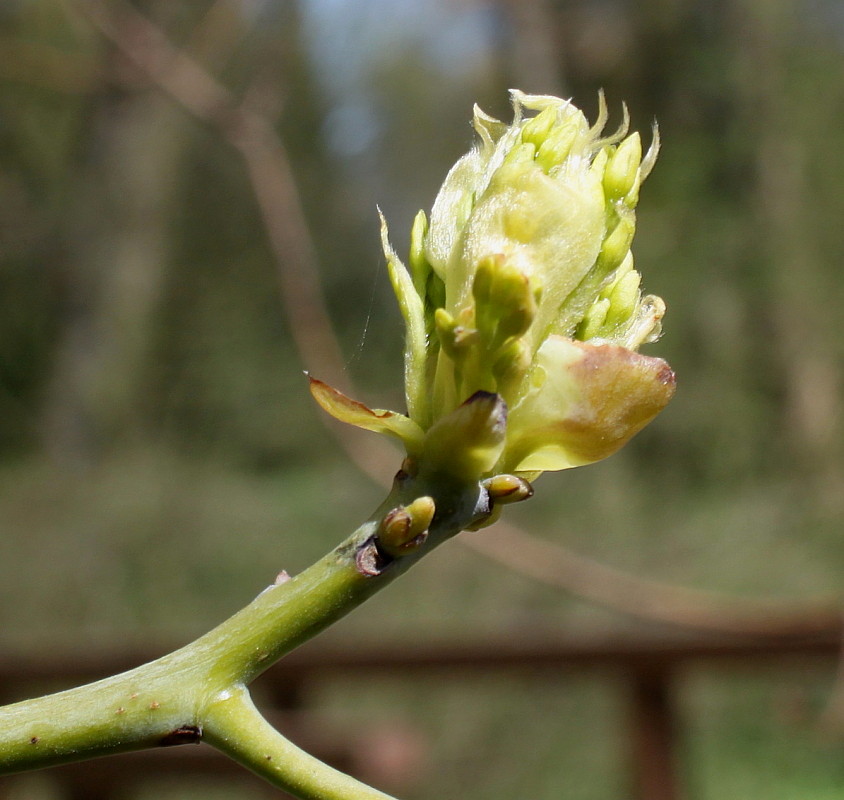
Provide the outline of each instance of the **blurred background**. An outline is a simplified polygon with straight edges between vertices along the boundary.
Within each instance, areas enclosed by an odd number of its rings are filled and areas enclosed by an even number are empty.
[[[401,407],[402,328],[379,252],[376,204],[383,209],[400,252],[417,208],[428,208],[449,166],[471,145],[471,104],[508,120],[508,88],[567,96],[594,118],[602,87],[616,127],[624,101],[647,142],[657,120],[664,148],[641,197],[635,253],[646,288],[668,304],[664,338],[648,351],[668,358],[678,375],[677,398],[649,429],[606,463],[541,478],[536,498],[506,515],[532,538],[524,549],[504,531],[452,543],[325,636],[339,646],[374,640],[400,653],[405,642],[520,639],[535,633],[645,641],[733,625],[731,613],[775,601],[810,618],[834,619],[844,568],[841,392],[844,290],[844,6],[837,0],[150,0],[1,0],[0,34],[0,659],[39,658],[59,669],[81,652],[163,651],[192,639],[248,602],[282,568],[294,574],[347,535],[381,499],[382,490],[353,463],[310,399],[302,370],[358,388],[356,396],[376,407]],[[333,731],[403,730],[404,749],[378,780],[407,800],[439,797],[610,800],[631,797],[626,692],[614,674],[580,670],[541,680],[498,673],[484,680],[337,679],[307,686],[307,705]],[[673,682],[683,797],[817,800],[841,796],[844,785],[844,719],[836,707],[836,664],[828,661],[685,670]],[[258,784],[160,778],[126,797],[259,798]],[[48,773],[0,784],[10,798],[58,798]],[[372,455],[366,437],[350,446],[376,475],[389,480],[400,454]],[[538,575],[529,560],[551,546],[561,573]],[[502,564],[509,540],[523,557],[520,570]]]

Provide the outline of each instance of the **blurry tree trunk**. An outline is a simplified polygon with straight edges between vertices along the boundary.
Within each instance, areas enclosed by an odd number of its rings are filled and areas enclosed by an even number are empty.
[[[65,271],[67,306],[53,372],[43,413],[45,448],[56,457],[87,460],[94,457],[101,446],[116,435],[130,435],[142,425],[143,387],[152,341],[153,319],[159,303],[167,256],[166,240],[177,187],[178,165],[186,147],[189,121],[181,111],[152,91],[99,99],[94,139],[87,143],[88,160],[84,184],[78,187],[75,207],[66,223],[67,261]]]
[[[759,252],[768,280],[775,347],[785,384],[785,407],[783,433],[788,437],[791,450],[803,469],[823,482],[832,475],[830,469],[840,456],[839,440],[840,432],[839,401],[842,385],[841,367],[833,351],[833,332],[838,321],[829,319],[825,269],[817,242],[819,235],[816,220],[826,218],[813,213],[808,173],[811,143],[825,143],[834,124],[828,117],[835,103],[825,103],[816,86],[805,80],[796,83],[789,75],[789,37],[800,24],[798,4],[790,0],[744,0],[734,6],[731,22],[741,103],[746,115],[745,121],[755,138],[755,206]]]

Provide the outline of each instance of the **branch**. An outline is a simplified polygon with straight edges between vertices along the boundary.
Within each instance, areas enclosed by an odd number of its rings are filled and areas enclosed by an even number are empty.
[[[481,537],[464,537],[462,543],[479,554],[521,574],[564,590],[584,599],[628,615],[687,628],[724,633],[765,636],[801,634],[842,630],[842,610],[834,598],[811,598],[798,604],[790,598],[746,598],[670,584],[639,577],[578,554],[566,548],[531,535],[506,522],[500,522]]]
[[[243,158],[272,249],[280,267],[278,275],[283,297],[288,298],[290,328],[305,365],[318,364],[331,375],[333,385],[345,393],[343,358],[313,277],[316,273],[315,249],[299,202],[284,145],[268,120],[234,95],[188,55],[171,44],[161,30],[127,3],[117,0],[106,5],[98,0],[79,0],[79,7],[96,27],[138,68],[156,85],[193,116],[214,128]]]
[[[206,718],[205,740],[274,785],[304,800],[390,800],[389,796],[364,784],[332,768],[298,748],[272,727],[253,704],[248,692],[241,689],[220,700],[211,707]]]
[[[263,93],[247,91],[243,103],[186,52],[173,46],[161,30],[123,0],[106,4],[98,0],[78,0],[79,8],[124,57],[147,76],[149,80],[195,118],[212,128],[242,159],[274,257],[282,304],[302,366],[317,373],[345,394],[354,394],[321,290],[316,250],[302,207],[284,143],[267,117],[255,109],[250,98]],[[382,465],[392,463],[396,451],[380,439],[338,424],[322,413],[318,417],[354,464],[379,485],[386,485]]]
[[[269,586],[245,608],[196,641],[160,659],[124,673],[82,687],[0,708],[0,775],[128,750],[195,742],[205,739],[280,785],[307,798],[347,798],[369,800],[386,797],[323,766],[286,741],[258,716],[247,699],[245,686],[285,654],[329,626],[390,583],[432,549],[489,512],[489,496],[477,483],[456,489],[432,475],[399,473],[391,493],[370,519],[358,528],[348,539],[300,575]],[[378,543],[385,520],[398,507],[410,507],[419,496],[438,509],[421,544],[406,555],[388,556]],[[270,754],[272,764],[261,763]]]

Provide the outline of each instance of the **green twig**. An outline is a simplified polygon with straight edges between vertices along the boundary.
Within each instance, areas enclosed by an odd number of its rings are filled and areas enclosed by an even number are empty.
[[[269,586],[246,607],[200,639],[160,659],[124,673],[81,687],[0,708],[0,775],[128,750],[204,741],[231,755],[276,785],[303,798],[371,800],[388,797],[341,774],[298,749],[273,729],[253,706],[245,686],[278,659],[337,620],[392,581],[427,552],[490,511],[488,493],[476,483],[457,487],[430,477],[412,477],[400,471],[392,492],[375,514],[337,548],[296,577]],[[377,541],[385,515],[392,509],[410,504],[418,497],[434,497],[437,510],[423,545],[402,558],[387,555]]]
[[[205,740],[278,787],[304,800],[390,800],[389,796],[364,784],[332,768],[298,748],[272,727],[253,704],[248,692],[244,688],[218,700],[208,709],[204,734]]]

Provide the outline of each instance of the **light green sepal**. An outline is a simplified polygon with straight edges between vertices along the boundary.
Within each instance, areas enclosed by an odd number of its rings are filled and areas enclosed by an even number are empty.
[[[409,416],[416,421],[424,420],[427,412],[428,399],[426,394],[425,377],[427,355],[426,344],[426,329],[424,311],[424,301],[417,291],[410,274],[391,246],[386,222],[380,211],[382,245],[387,262],[388,274],[406,326],[405,349],[405,392]]]
[[[487,152],[491,151],[508,130],[510,126],[492,117],[485,112],[476,104],[473,110],[473,126],[481,139],[482,145]]]
[[[420,466],[425,469],[451,475],[459,480],[474,481],[488,474],[498,460],[504,447],[507,421],[507,406],[499,395],[479,390],[455,410],[438,420],[428,432],[424,440]]]
[[[309,376],[310,390],[315,400],[325,411],[338,420],[368,430],[391,435],[402,441],[409,455],[417,455],[421,450],[424,434],[421,428],[411,419],[397,412],[388,410],[372,409],[361,403],[348,397],[324,382]]]

